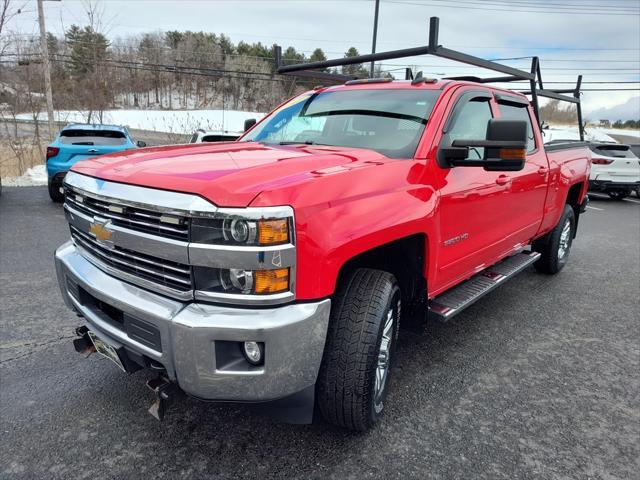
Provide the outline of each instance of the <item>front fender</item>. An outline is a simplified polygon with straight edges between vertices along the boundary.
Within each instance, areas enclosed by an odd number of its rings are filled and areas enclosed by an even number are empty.
[[[288,204],[293,206],[295,214],[297,251],[296,298],[302,300],[316,299],[329,296],[334,292],[339,271],[347,261],[364,252],[405,237],[419,233],[428,234],[435,228],[434,215],[437,202],[436,190],[429,184],[424,182],[424,165],[410,161],[396,161],[374,167],[315,179],[288,191],[262,193],[251,205],[267,205]]]

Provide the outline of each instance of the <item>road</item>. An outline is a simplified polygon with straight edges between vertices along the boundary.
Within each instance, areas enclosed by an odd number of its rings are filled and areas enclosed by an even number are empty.
[[[431,324],[424,335],[401,333],[385,416],[376,429],[364,434],[350,434],[322,423],[308,426],[281,425],[242,406],[206,404],[189,398],[172,408],[162,424],[146,413],[152,399],[143,382],[150,376],[139,372],[127,378],[108,361],[95,355],[85,358],[73,351],[71,330],[82,322],[64,307],[56,285],[52,257],[55,248],[69,237],[60,206],[49,203],[45,187],[5,188],[0,199],[0,387],[0,477],[9,479],[128,478],[287,478],[358,479],[362,478],[513,479],[633,479],[640,470],[640,303],[640,202],[594,198],[582,220],[568,266],[556,277],[546,277],[531,268],[492,293],[447,324]]]
[[[146,142],[149,146],[163,145],[169,143],[184,143],[189,142],[190,134],[184,134],[169,133],[147,130],[129,129],[130,133],[135,141],[142,140]],[[5,122],[0,119],[0,135],[11,131],[11,136],[32,140],[35,134],[35,124],[27,122],[20,122],[14,125],[9,122]],[[40,122],[39,125],[42,136],[46,136],[47,128],[46,122]],[[61,122],[57,124],[60,128],[67,123]]]

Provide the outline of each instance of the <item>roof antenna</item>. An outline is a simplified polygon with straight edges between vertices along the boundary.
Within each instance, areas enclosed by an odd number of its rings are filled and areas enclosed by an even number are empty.
[[[412,80],[411,83],[412,85],[416,85],[425,81],[426,80],[423,76],[423,72],[421,71],[420,70]]]

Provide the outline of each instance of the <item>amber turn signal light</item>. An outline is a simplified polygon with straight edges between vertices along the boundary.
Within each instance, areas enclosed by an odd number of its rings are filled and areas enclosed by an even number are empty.
[[[500,158],[503,160],[526,160],[526,149],[506,148],[501,148],[500,151]]]
[[[280,219],[276,220],[260,220],[258,223],[258,243],[262,245],[278,244],[285,243],[289,240],[289,225],[287,219]]]
[[[282,268],[284,269],[254,271],[254,292],[257,294],[267,294],[283,292],[289,290],[289,268]]]

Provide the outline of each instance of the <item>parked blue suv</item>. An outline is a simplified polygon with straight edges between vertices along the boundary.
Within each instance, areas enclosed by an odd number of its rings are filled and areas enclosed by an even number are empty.
[[[61,130],[53,142],[47,147],[46,160],[49,195],[54,202],[61,202],[64,198],[61,188],[64,177],[67,172],[76,162],[98,156],[103,154],[116,152],[133,148],[146,146],[145,142],[140,141],[134,142],[126,127],[111,125],[81,124],[70,124]]]

